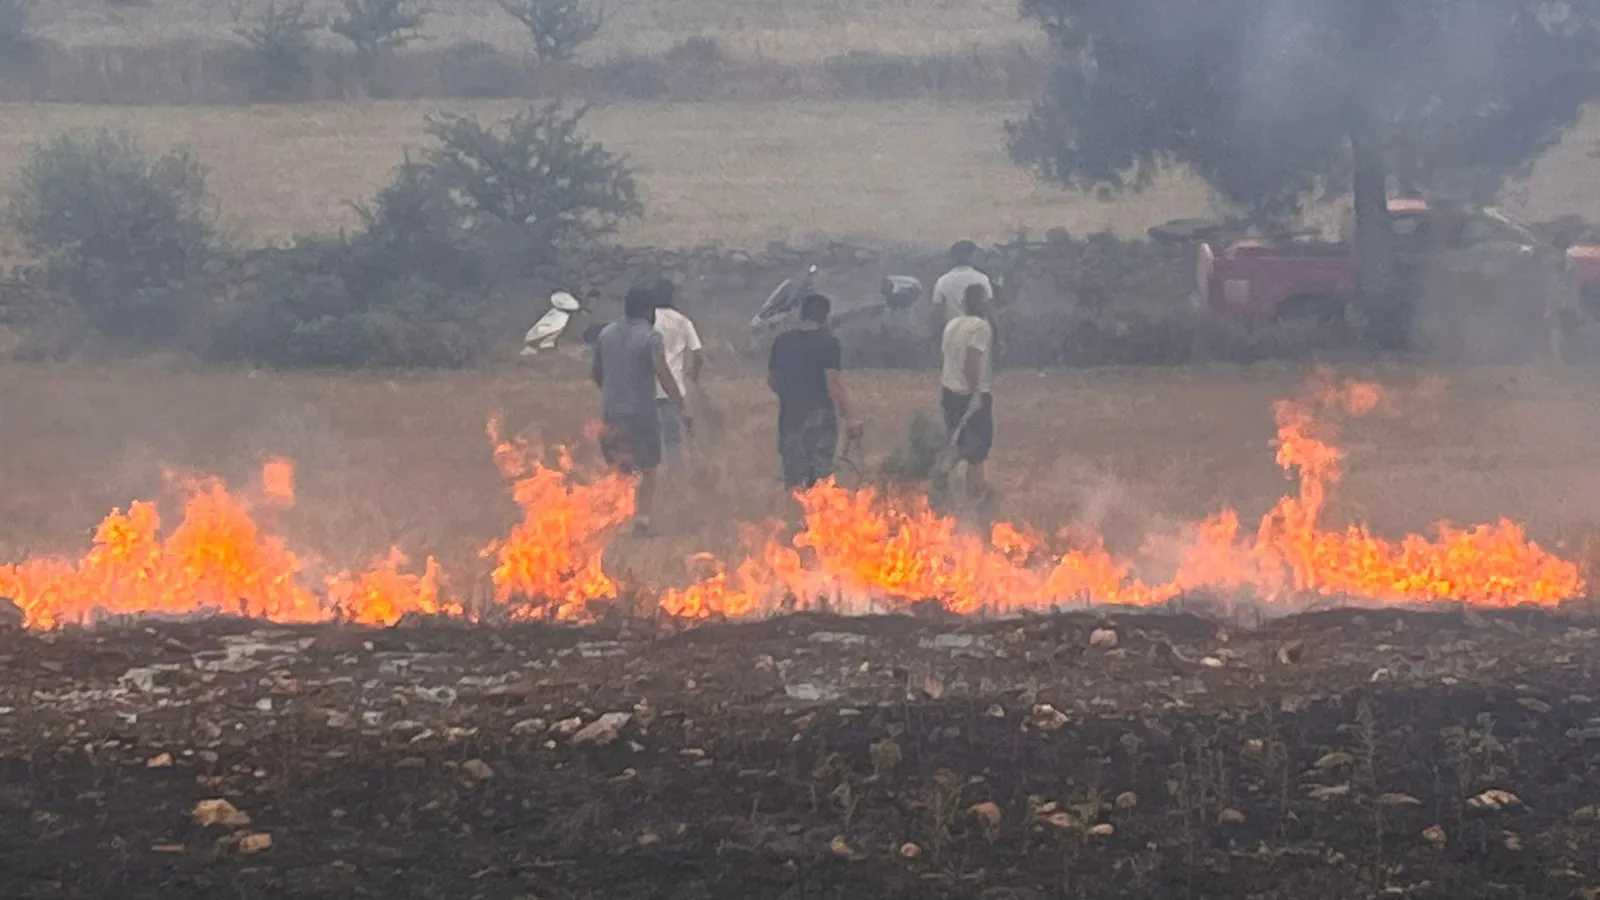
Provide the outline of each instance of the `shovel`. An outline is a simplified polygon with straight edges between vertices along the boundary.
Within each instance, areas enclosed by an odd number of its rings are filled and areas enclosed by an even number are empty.
[[[960,453],[959,442],[969,422],[978,410],[978,406],[971,406],[963,415],[952,432],[948,442],[935,459],[930,477],[936,483],[945,481],[960,461]]]

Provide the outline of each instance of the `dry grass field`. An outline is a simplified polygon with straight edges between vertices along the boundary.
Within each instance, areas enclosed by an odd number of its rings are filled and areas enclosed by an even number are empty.
[[[851,4],[838,0],[740,0],[731,3],[701,0],[634,0],[605,4],[608,26],[584,54],[596,59],[621,53],[655,53],[693,35],[713,36],[725,50],[741,56],[793,62],[809,61],[854,50],[912,54],[954,51],[1036,38],[1037,31],[1020,20],[1012,0],[881,0],[868,4]],[[214,0],[152,0],[130,3],[108,3],[103,0],[58,0],[36,4],[33,20],[43,35],[67,45],[146,45],[178,41],[235,42],[233,10],[248,17],[267,8],[267,0],[225,3]],[[525,48],[520,27],[491,0],[453,0],[436,4],[423,30],[424,46],[443,46],[462,41],[480,41],[511,51]],[[312,0],[306,8],[326,21],[343,9],[337,0]]]
[[[1204,209],[1205,192],[1180,182],[1161,186],[1143,196],[1110,205],[1044,186],[1008,161],[1002,145],[1001,122],[1021,109],[951,104],[865,102],[765,106],[706,103],[613,105],[590,114],[591,133],[628,155],[638,169],[647,210],[620,238],[641,245],[680,246],[713,241],[758,248],[771,240],[854,237],[883,242],[944,244],[966,234],[979,239],[1005,239],[1022,227],[1136,231],[1166,218]],[[425,145],[424,115],[443,108],[494,120],[515,113],[517,103],[444,103],[312,104],[225,109],[95,107],[67,105],[0,105],[0,180],[24,158],[26,146],[65,131],[103,127],[130,130],[152,147],[187,144],[212,168],[211,186],[227,220],[244,239],[283,239],[297,232],[326,231],[357,221],[347,202],[366,198],[388,179],[406,151]]]
[[[1209,195],[1203,186],[1179,177],[1167,178],[1143,194],[1106,202],[1043,184],[1010,162],[1003,149],[1002,123],[1024,111],[1020,106],[948,103],[820,102],[764,105],[732,103],[644,103],[612,105],[591,113],[591,133],[626,154],[637,168],[646,205],[646,217],[628,226],[619,239],[632,243],[679,247],[710,242],[757,248],[769,241],[850,238],[876,243],[940,246],[962,236],[991,241],[1059,226],[1080,233],[1108,228],[1130,236],[1166,219],[1206,213]],[[494,120],[516,112],[516,102],[459,102],[266,105],[246,108],[124,107],[0,104],[0,181],[25,158],[26,147],[62,132],[105,127],[131,131],[152,147],[188,145],[212,168],[211,184],[225,221],[242,241],[282,240],[297,232],[329,231],[356,221],[348,201],[364,199],[385,182],[406,151],[426,144],[421,125],[427,113],[445,108]],[[1600,138],[1600,117],[1591,115],[1510,194],[1507,205],[1535,217],[1574,213],[1600,218],[1600,178],[1589,152]]]
[[[9,439],[0,463],[0,558],[84,549],[93,526],[110,508],[162,494],[162,468],[169,466],[214,473],[247,488],[269,454],[286,454],[299,460],[299,505],[263,518],[297,548],[341,565],[360,564],[397,543],[411,553],[436,553],[453,571],[474,570],[475,551],[517,518],[506,487],[491,462],[484,422],[498,412],[513,432],[574,444],[582,458],[593,458],[582,428],[598,409],[595,390],[568,373],[541,380],[537,369],[395,377],[203,373],[155,366],[53,367],[0,366],[0,417]],[[1271,400],[1292,394],[1305,372],[1288,366],[1248,369],[1007,373],[998,385],[999,435],[991,476],[1003,492],[1002,516],[1046,528],[1074,522],[1101,527],[1115,546],[1132,553],[1144,535],[1231,504],[1250,522],[1292,486],[1273,464]],[[1395,413],[1349,424],[1343,440],[1351,455],[1336,509],[1389,535],[1423,529],[1441,517],[1463,525],[1507,516],[1527,523],[1536,538],[1574,551],[1600,528],[1600,477],[1592,461],[1600,433],[1600,373],[1480,369],[1443,373],[1449,386],[1435,398],[1403,400]],[[728,415],[726,434],[704,459],[706,475],[667,487],[659,517],[665,536],[620,544],[611,565],[663,579],[682,571],[681,558],[697,549],[734,553],[741,523],[759,522],[786,509],[775,479],[774,404],[757,376],[713,371],[709,387]],[[866,454],[881,455],[902,439],[913,410],[932,408],[927,375],[863,373],[852,380],[869,421]],[[1399,366],[1361,372],[1398,389],[1415,387],[1427,373]]]

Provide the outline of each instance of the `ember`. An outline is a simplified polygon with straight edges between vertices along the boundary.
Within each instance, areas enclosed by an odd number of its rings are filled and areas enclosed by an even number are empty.
[[[997,523],[985,540],[931,509],[925,498],[823,483],[797,496],[805,515],[803,529],[788,539],[779,525],[747,531],[745,557],[735,562],[702,552],[689,561],[695,582],[674,590],[644,583],[630,587],[659,594],[662,613],[687,620],[746,616],[822,606],[838,612],[890,609],[933,600],[952,612],[999,614],[1087,603],[1149,605],[1200,592],[1223,597],[1247,595],[1287,611],[1325,597],[1380,602],[1462,601],[1485,606],[1555,605],[1585,590],[1577,565],[1543,550],[1510,520],[1461,530],[1441,523],[1435,536],[1385,540],[1355,523],[1338,530],[1324,525],[1331,490],[1342,477],[1345,457],[1336,440],[1340,421],[1370,413],[1387,401],[1379,386],[1318,373],[1299,397],[1275,404],[1277,461],[1299,486],[1266,514],[1248,537],[1236,512],[1224,509],[1177,537],[1178,551],[1159,580],[1147,581],[1154,561],[1118,559],[1092,534],[1041,535],[1015,523]],[[181,523],[163,538],[156,506],[140,501],[102,521],[90,550],[81,559],[33,558],[0,569],[0,595],[16,600],[29,627],[48,628],[119,614],[224,612],[287,622],[335,619],[386,626],[409,614],[483,616],[446,596],[443,573],[431,557],[414,573],[398,547],[366,571],[326,577],[321,595],[305,586],[307,562],[255,521],[248,505],[214,479],[177,480],[187,496]],[[493,611],[515,619],[584,620],[594,602],[617,598],[622,588],[603,568],[603,553],[632,512],[631,484],[619,475],[582,479],[569,453],[503,438],[495,421],[488,426],[496,460],[524,517],[480,555],[492,561]],[[292,506],[295,494],[293,461],[273,458],[263,468],[260,494],[271,507]]]

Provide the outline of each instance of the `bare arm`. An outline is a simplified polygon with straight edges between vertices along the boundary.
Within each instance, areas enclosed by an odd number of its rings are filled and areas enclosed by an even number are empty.
[[[691,384],[698,387],[700,382],[700,375],[703,364],[703,356],[701,350],[697,348],[690,351],[686,366],[686,374]]]
[[[847,391],[843,382],[840,370],[826,370],[826,384],[828,393],[833,402],[839,418],[847,422],[854,422]]]
[[[658,346],[653,353],[654,368],[657,380],[668,396],[669,400],[681,408],[684,404],[684,398],[679,386],[668,365],[664,351]]]
[[[603,370],[600,344],[595,344],[592,361],[591,376],[594,383],[598,386],[603,387]]]
[[[970,392],[976,394],[979,389],[979,383],[984,350],[975,346],[969,346],[965,351],[963,371],[965,382]]]

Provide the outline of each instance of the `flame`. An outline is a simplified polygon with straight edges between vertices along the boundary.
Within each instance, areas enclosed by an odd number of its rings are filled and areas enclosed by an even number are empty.
[[[495,599],[515,619],[550,618],[566,621],[583,617],[588,602],[617,597],[618,586],[602,569],[602,554],[616,530],[634,514],[633,482],[618,475],[606,475],[584,485],[573,478],[574,463],[566,449],[553,450],[554,464],[546,464],[542,450],[523,441],[502,439],[498,421],[491,421],[488,428],[497,467],[512,483],[513,498],[524,514],[506,537],[485,547],[479,555],[498,561],[491,574]]]
[[[295,502],[295,462],[291,459],[280,457],[273,457],[264,464],[262,474],[262,494],[270,504],[283,507],[292,507]]]
[[[703,552],[688,559],[691,584],[662,591],[645,583],[628,588],[657,591],[661,613],[687,622],[817,608],[852,614],[932,603],[959,614],[1001,614],[1087,603],[1153,605],[1192,595],[1253,598],[1285,608],[1324,601],[1407,602],[1458,601],[1487,606],[1556,605],[1587,589],[1576,564],[1545,551],[1510,520],[1462,529],[1441,522],[1432,537],[1378,538],[1361,525],[1327,526],[1332,492],[1343,476],[1347,456],[1338,443],[1339,425],[1392,404],[1379,386],[1318,370],[1298,396],[1274,404],[1276,461],[1297,484],[1248,532],[1237,512],[1227,508],[1177,534],[1160,535],[1134,560],[1112,555],[1099,535],[1071,529],[1050,536],[1004,521],[980,534],[933,510],[924,497],[825,482],[796,495],[805,519],[797,530],[775,523],[745,528],[745,554],[734,562]],[[0,568],[0,594],[17,602],[29,627],[50,628],[124,614],[232,613],[284,622],[338,621],[391,626],[409,613],[462,616],[491,612],[514,619],[585,620],[624,589],[603,567],[605,551],[633,511],[633,482],[613,473],[585,479],[568,451],[502,437],[498,422],[489,422],[494,459],[522,513],[505,536],[479,551],[491,567],[494,607],[469,611],[447,595],[445,574],[432,556],[415,572],[399,547],[360,571],[322,577],[320,593],[306,587],[316,559],[297,555],[216,478],[172,478],[185,495],[181,522],[164,537],[156,504],[141,500],[106,517],[82,558],[38,557]],[[294,506],[295,463],[275,457],[263,466],[260,492],[268,507]]]

